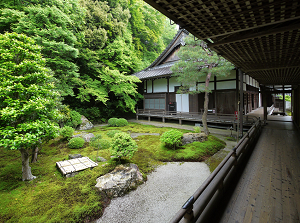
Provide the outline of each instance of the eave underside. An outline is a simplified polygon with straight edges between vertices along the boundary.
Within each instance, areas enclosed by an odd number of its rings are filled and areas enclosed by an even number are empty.
[[[266,85],[271,84],[283,85],[292,84],[300,84],[300,22],[300,2],[283,0],[266,1],[258,0],[254,1],[204,0],[144,0],[194,35],[198,38],[206,41],[211,48],[230,61],[237,67],[261,83]]]

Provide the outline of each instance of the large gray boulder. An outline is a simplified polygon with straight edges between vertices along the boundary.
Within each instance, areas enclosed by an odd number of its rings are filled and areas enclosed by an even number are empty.
[[[182,144],[183,145],[184,145],[197,141],[202,142],[207,141],[207,135],[204,133],[185,133],[184,135],[183,133]]]
[[[99,191],[103,191],[104,192],[110,197],[117,197],[125,195],[129,190],[135,187],[140,183],[143,182],[143,178],[141,173],[140,172],[138,167],[134,164],[128,164],[126,165],[120,165],[115,168],[112,172],[100,177],[96,179],[97,183],[95,186]]]
[[[93,128],[94,126],[86,117],[82,115],[81,118],[82,123],[80,125],[79,130],[88,130]]]

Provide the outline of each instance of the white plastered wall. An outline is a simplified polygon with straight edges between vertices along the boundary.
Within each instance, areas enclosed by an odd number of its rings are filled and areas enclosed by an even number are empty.
[[[161,78],[163,79],[158,79],[154,80],[153,85],[154,86],[153,90],[154,92],[152,93],[167,92],[167,79],[165,78]]]

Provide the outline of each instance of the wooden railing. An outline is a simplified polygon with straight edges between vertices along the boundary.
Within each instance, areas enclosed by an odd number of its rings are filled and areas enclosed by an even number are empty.
[[[137,110],[137,114],[136,112],[137,117],[139,116],[154,117],[158,117],[172,119],[193,120],[201,120],[202,118],[203,113],[201,112],[186,112],[172,111],[156,110],[152,109],[150,110]],[[222,122],[235,123],[237,122],[236,118],[234,114],[219,114],[213,113],[214,109],[210,110],[207,116],[207,121],[210,122]],[[255,123],[258,119],[257,117],[249,115],[245,115],[247,116],[244,116],[244,123],[250,123],[251,125]]]
[[[259,119],[241,139],[236,146],[226,157],[211,174],[206,180],[197,190],[187,201],[177,213],[170,222],[172,223],[185,222],[185,223],[192,222],[204,222],[200,219],[204,219],[206,214],[213,210],[213,203],[222,196],[224,192],[229,185],[238,165],[240,164],[242,159],[244,158],[250,147],[255,141],[259,136],[261,129],[261,122]]]

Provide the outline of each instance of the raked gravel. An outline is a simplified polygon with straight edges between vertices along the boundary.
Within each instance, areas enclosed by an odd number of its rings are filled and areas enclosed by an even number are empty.
[[[155,171],[148,175],[148,179],[144,184],[139,186],[137,189],[122,197],[115,198],[111,201],[110,205],[106,208],[102,217],[95,222],[100,223],[162,223],[169,222],[172,218],[185,202],[207,178],[210,174],[209,168],[204,162],[185,162],[183,163],[170,163],[157,167]]]

